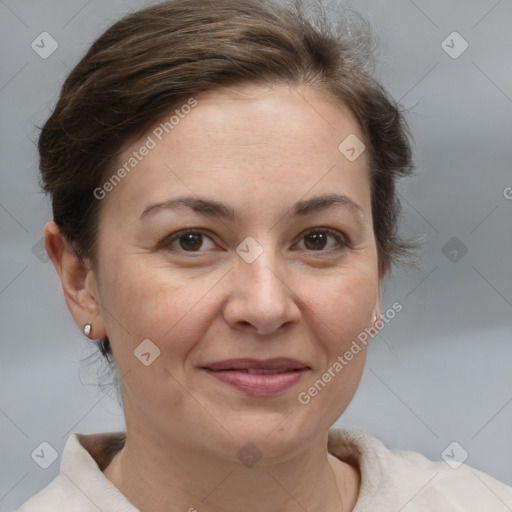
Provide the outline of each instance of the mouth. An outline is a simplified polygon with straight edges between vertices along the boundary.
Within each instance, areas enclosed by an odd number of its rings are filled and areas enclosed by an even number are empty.
[[[234,370],[241,371],[282,373],[295,370],[310,369],[310,367],[305,363],[297,360],[286,358],[277,358],[262,360],[246,358],[242,359],[232,359],[218,362],[214,362],[203,365],[202,368],[217,371]]]
[[[267,360],[245,359],[234,359],[206,364],[200,368],[223,383],[232,386],[249,395],[268,396],[279,394],[296,385],[311,368],[303,362],[286,358],[276,358]]]

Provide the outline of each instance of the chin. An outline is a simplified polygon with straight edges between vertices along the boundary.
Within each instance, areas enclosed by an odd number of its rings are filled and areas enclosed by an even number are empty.
[[[311,412],[303,419],[299,418],[299,414],[292,410],[287,413],[256,411],[247,411],[246,415],[242,410],[231,411],[231,413],[224,414],[222,425],[227,433],[220,433],[218,441],[212,440],[210,431],[209,439],[213,441],[209,446],[215,445],[221,448],[222,454],[225,458],[226,453],[234,454],[236,460],[245,455],[259,458],[261,463],[276,463],[283,462],[306,448],[308,444],[326,432],[328,427],[311,422]]]

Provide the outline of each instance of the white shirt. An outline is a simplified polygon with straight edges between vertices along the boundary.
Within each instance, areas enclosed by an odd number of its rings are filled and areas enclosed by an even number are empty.
[[[445,462],[433,462],[416,452],[389,449],[373,435],[359,429],[330,429],[328,437],[328,451],[342,460],[356,462],[361,474],[361,486],[354,512],[512,512],[512,488],[480,471],[463,464],[455,470]],[[105,460],[99,464],[95,458],[96,446],[119,442],[119,433],[109,433],[86,435],[74,433],[69,437],[62,455],[60,473],[53,481],[24,504],[17,512],[130,512],[139,512],[104,475],[99,467],[105,467]]]

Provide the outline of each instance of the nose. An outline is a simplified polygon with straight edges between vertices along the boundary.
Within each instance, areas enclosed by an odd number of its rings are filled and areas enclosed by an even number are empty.
[[[254,261],[250,264],[240,258],[236,261],[231,276],[231,289],[223,311],[225,321],[234,329],[250,331],[263,335],[268,335],[300,321],[300,311],[297,294],[293,289],[293,284],[283,266],[278,264],[278,258],[270,255],[267,250]]]

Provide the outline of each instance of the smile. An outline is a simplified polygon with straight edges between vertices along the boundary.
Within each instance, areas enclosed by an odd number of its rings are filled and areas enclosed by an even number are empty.
[[[267,360],[244,359],[230,360],[207,364],[200,368],[219,381],[236,388],[246,394],[257,396],[271,396],[280,394],[298,384],[310,367],[299,361],[283,358],[276,358]]]

